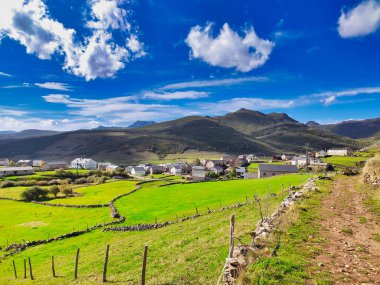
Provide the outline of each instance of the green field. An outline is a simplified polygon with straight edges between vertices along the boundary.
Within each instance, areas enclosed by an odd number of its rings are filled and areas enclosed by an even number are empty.
[[[136,181],[115,181],[117,182],[112,182],[91,186],[76,188],[75,191],[76,192],[84,195],[80,196],[71,198],[65,198],[53,199],[48,203],[57,204],[80,205],[102,204],[106,204],[110,202],[114,198],[118,196],[129,192],[136,188]]]
[[[248,243],[250,239],[249,233],[259,219],[259,215],[256,205],[250,205],[240,208],[216,213],[156,230],[141,232],[102,232],[98,230],[81,236],[31,248],[19,254],[0,263],[0,284],[9,284],[14,282],[12,263],[14,258],[20,277],[22,273],[22,263],[24,258],[31,257],[35,281],[23,280],[22,284],[72,284],[74,280],[74,265],[76,248],[80,248],[79,268],[78,279],[74,284],[100,284],[106,244],[110,244],[110,252],[108,274],[108,280],[113,284],[139,284],[141,273],[141,262],[144,244],[149,246],[147,273],[147,284],[200,284],[204,285],[215,284],[222,269],[228,252],[229,234],[229,220],[231,213],[236,215],[236,237]],[[270,200],[270,211],[274,211],[284,196],[277,196]],[[51,278],[51,255],[55,255],[57,278]]]
[[[35,173],[31,175],[19,176],[10,176],[2,177],[1,176],[0,181],[4,181],[8,180],[12,181],[31,180],[46,180],[50,179],[55,178],[56,174],[56,172],[54,171],[36,171]],[[80,174],[86,174],[90,171],[86,170],[81,170],[83,169],[77,171]],[[75,175],[77,172],[76,168],[75,170],[69,170],[72,171]]]
[[[73,283],[74,255],[77,247],[81,248],[78,284],[92,284],[100,282],[105,245],[111,244],[109,271],[109,281],[118,284],[125,284],[127,275],[127,284],[137,284],[139,279],[141,264],[141,254],[145,243],[150,245],[147,279],[149,284],[215,284],[226,257],[228,246],[229,218],[232,213],[236,214],[236,235],[248,243],[250,239],[249,232],[259,220],[257,205],[253,204],[240,208],[205,215],[196,219],[176,224],[160,229],[141,232],[104,232],[97,230],[80,236],[30,248],[11,258],[7,258],[0,263],[0,284],[8,284],[13,282],[12,260],[15,260],[20,276],[24,257],[31,256],[36,281],[24,280],[24,284],[69,284]],[[274,210],[287,193],[281,192],[282,186],[287,187],[306,182],[308,175],[293,174],[258,180],[236,180],[165,185],[176,181],[167,180],[152,181],[141,184],[141,189],[116,201],[115,205],[120,213],[127,218],[125,224],[154,223],[156,218],[160,222],[176,219],[176,215],[194,215],[196,206],[200,214],[205,214],[208,207],[213,210],[240,202],[244,202],[247,195],[251,201],[254,194],[262,197],[270,192],[278,194],[269,200],[269,211]],[[45,206],[29,203],[0,200],[0,245],[3,249],[7,243],[21,242],[25,239],[31,240],[44,239],[77,230],[83,230],[90,226],[111,220],[108,206],[104,208],[81,209]],[[85,195],[80,197],[50,200],[52,203],[83,204],[98,204],[107,203],[116,196],[132,191],[136,186],[137,181],[117,181],[98,185],[78,188],[74,190]],[[58,278],[51,278],[50,267],[51,254],[55,256]]]
[[[348,167],[355,166],[355,163],[368,160],[367,159],[367,157],[361,156],[354,157],[354,156],[331,156],[333,157],[322,158],[323,162],[328,163],[334,165],[346,166]]]
[[[58,207],[53,207],[21,202],[0,200],[0,247],[6,246],[8,240],[9,244],[17,242],[19,243],[25,240],[31,241],[39,239],[47,239],[49,235],[53,237],[67,233],[76,230],[83,230],[87,228],[87,222],[89,226],[106,222],[111,220],[109,208],[79,209]]]
[[[122,198],[115,202],[115,205],[121,214],[126,217],[126,224],[154,223],[156,218],[160,222],[168,220],[175,220],[177,214],[179,217],[184,216],[195,215],[197,206],[199,212],[206,212],[208,207],[211,209],[218,209],[222,207],[245,201],[246,196],[253,197],[254,194],[261,195],[265,195],[269,188],[271,192],[279,192],[282,188],[282,184],[287,187],[305,182],[309,176],[305,175],[294,174],[275,177],[267,179],[236,180],[212,182],[193,183],[185,184],[176,184],[162,187],[158,187],[158,185],[166,184],[162,181],[142,184],[142,189],[131,195]]]

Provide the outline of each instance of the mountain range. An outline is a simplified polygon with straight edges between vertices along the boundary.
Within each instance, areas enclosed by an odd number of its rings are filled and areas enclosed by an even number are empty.
[[[350,132],[343,126],[351,121],[335,125],[303,124],[283,113],[272,113],[266,114],[256,111],[241,109],[237,111],[221,116],[213,117],[191,116],[160,123],[148,122],[136,127],[120,128],[101,128],[60,133],[53,133],[49,132],[31,136],[0,140],[0,156],[17,159],[21,158],[44,159],[48,160],[63,159],[70,160],[76,157],[90,157],[100,161],[109,161],[121,163],[163,158],[167,155],[187,152],[208,151],[231,154],[248,153],[254,153],[258,155],[268,155],[286,152],[301,153],[305,151],[306,146],[311,149],[323,149],[331,147],[361,147],[363,143],[348,137],[348,135],[358,137],[375,134],[380,119],[362,121],[357,127],[366,128],[362,125],[369,124],[367,131],[362,130],[358,133],[353,131]]]

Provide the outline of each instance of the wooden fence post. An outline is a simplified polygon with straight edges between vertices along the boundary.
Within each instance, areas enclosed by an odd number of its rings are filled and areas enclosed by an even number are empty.
[[[27,277],[26,268],[26,259],[24,259],[24,279],[28,278]]]
[[[246,196],[246,202],[248,205],[248,196]]]
[[[196,215],[198,216],[199,215],[197,206],[196,208]]]
[[[74,276],[76,280],[78,276],[78,267],[79,255],[80,249],[78,248],[76,252],[76,256],[75,267],[75,271]]]
[[[12,262],[13,264],[14,273],[16,280],[17,278],[17,273],[14,259]]]
[[[33,274],[31,260],[29,256],[28,258],[29,266],[30,276],[31,280],[34,280]]]
[[[55,268],[54,256],[52,256],[52,271],[53,277],[56,277]]]
[[[107,243],[106,250],[105,259],[104,263],[103,276],[103,282],[106,282],[107,268],[108,264],[109,252],[110,245],[108,244]]]
[[[141,285],[145,285],[146,266],[147,262],[148,248],[147,244],[144,248],[143,262],[142,267],[142,268]]]
[[[230,237],[229,254],[229,258],[231,258],[233,257],[234,243],[234,233],[235,221],[235,217],[236,216],[232,215],[230,221]]]

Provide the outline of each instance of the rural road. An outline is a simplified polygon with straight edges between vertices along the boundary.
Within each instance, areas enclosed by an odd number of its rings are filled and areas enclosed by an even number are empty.
[[[322,203],[322,216],[320,236],[326,240],[326,244],[323,253],[317,257],[317,263],[331,273],[334,284],[358,284],[362,285],[367,284],[380,284],[380,240],[375,240],[380,238],[380,217],[368,210],[364,202],[367,195],[357,189],[358,177],[346,177],[337,180],[333,185],[331,189],[331,193],[326,197]]]

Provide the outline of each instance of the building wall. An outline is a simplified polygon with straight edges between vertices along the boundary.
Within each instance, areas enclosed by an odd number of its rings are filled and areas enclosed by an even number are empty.
[[[349,154],[347,150],[336,150],[330,149],[332,150],[328,150],[327,153],[328,155],[339,156],[348,156],[348,154]]]

